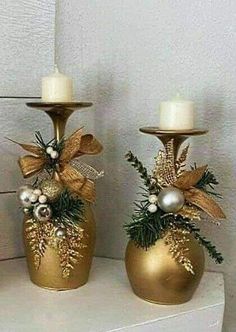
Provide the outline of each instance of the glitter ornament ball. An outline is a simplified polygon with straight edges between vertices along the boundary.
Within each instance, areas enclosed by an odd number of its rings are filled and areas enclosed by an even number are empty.
[[[183,193],[178,188],[172,187],[168,187],[161,190],[158,196],[158,205],[162,211],[169,213],[175,213],[179,211],[183,206],[185,202],[185,199]]]
[[[45,204],[40,204],[36,205],[33,211],[33,214],[35,218],[39,221],[44,222],[49,221],[52,215],[52,211],[49,205]]]
[[[157,203],[158,198],[155,194],[151,194],[153,195],[150,195],[148,199],[150,203],[154,204]]]
[[[22,206],[27,208],[31,206],[30,196],[32,195],[33,191],[33,187],[29,185],[21,186],[18,192],[18,197]]]
[[[63,185],[59,182],[55,180],[51,179],[52,180],[47,180],[43,181],[41,185],[41,189],[44,195],[47,197],[48,201],[52,202],[59,198],[59,197],[63,190]]]
[[[151,213],[155,213],[157,210],[157,206],[154,204],[150,204],[148,207],[148,211]]]

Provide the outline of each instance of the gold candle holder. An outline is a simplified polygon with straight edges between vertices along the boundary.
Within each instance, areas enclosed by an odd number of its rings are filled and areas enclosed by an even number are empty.
[[[91,102],[81,102],[59,103],[55,103],[35,102],[26,103],[27,106],[35,109],[44,111],[52,120],[54,129],[54,134],[56,139],[59,140],[64,136],[66,125],[69,118],[74,112],[74,111],[90,107],[93,105]]]
[[[77,288],[83,285],[87,282],[89,276],[95,244],[96,228],[93,214],[90,203],[85,202],[84,220],[80,226],[84,231],[86,238],[84,242],[84,247],[81,251],[82,258],[80,262],[76,265],[68,278],[63,277],[60,265],[60,259],[56,251],[53,247],[47,247],[38,269],[35,270],[34,259],[27,235],[27,216],[25,217],[23,234],[28,267],[31,280],[33,283],[41,287],[52,290],[67,290]],[[74,111],[92,106],[92,103],[88,102],[55,103],[34,102],[29,102],[26,106],[43,111],[52,119],[55,137],[59,141],[64,135],[67,121]],[[59,177],[55,176],[56,181],[60,181]]]
[[[173,259],[168,246],[163,238],[157,240],[155,244],[146,250],[140,247],[137,247],[133,241],[129,241],[127,247],[125,260],[128,277],[133,290],[136,295],[145,300],[153,303],[162,304],[178,304],[186,302],[190,300],[199,284],[204,271],[204,263],[205,261],[203,249],[192,235],[188,233],[188,252],[186,256],[193,264],[194,270],[194,274],[189,273],[183,266]],[[161,130],[157,127],[144,127],[139,130],[143,133],[156,136],[163,144],[166,150],[168,142],[173,139],[173,151],[174,159],[176,160],[180,146],[187,139],[192,136],[197,136],[206,134],[208,130],[200,129],[196,129],[179,131],[165,130]]]

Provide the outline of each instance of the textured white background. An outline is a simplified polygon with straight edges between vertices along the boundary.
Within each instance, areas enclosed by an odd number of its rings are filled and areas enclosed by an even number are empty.
[[[80,125],[86,125],[87,131],[93,131],[104,144],[104,153],[98,157],[89,158],[90,163],[106,171],[106,177],[98,182],[98,199],[95,207],[98,229],[97,255],[111,257],[123,257],[127,240],[121,225],[128,220],[139,183],[138,177],[124,159],[124,155],[130,148],[151,168],[159,144],[154,138],[138,133],[138,127],[146,125],[158,125],[158,106],[161,100],[168,99],[178,91],[184,96],[196,102],[197,124],[211,129],[207,137],[197,138],[192,141],[191,160],[210,164],[220,179],[225,209],[228,219],[219,229],[213,225],[202,222],[203,233],[212,239],[225,256],[225,264],[216,267],[209,259],[207,268],[224,272],[226,281],[227,303],[225,331],[232,332],[236,330],[235,313],[236,306],[235,261],[236,243],[235,201],[236,121],[235,101],[236,87],[236,69],[235,65],[236,43],[236,3],[232,0],[181,0],[177,1],[145,0],[90,0],[60,0],[58,48],[59,64],[64,72],[73,77],[77,99],[94,101],[95,106],[89,110],[75,115],[68,127],[68,134]],[[0,95],[37,96],[40,90],[40,76],[49,72],[53,57],[53,1],[14,1],[1,1],[0,8],[1,43],[0,58],[1,74]],[[20,175],[15,162],[19,150],[4,141],[6,135],[16,139],[30,140],[33,131],[40,128],[45,136],[49,135],[49,120],[42,114],[27,110],[24,105],[25,100],[4,99],[1,103],[0,122],[1,133],[0,137],[1,161],[0,183],[2,190],[11,189],[20,182]],[[1,199],[2,212],[0,226],[0,258],[22,255],[20,231],[21,223],[16,224],[17,204],[7,196]],[[5,213],[13,210],[11,220]],[[3,236],[7,224],[8,236]]]

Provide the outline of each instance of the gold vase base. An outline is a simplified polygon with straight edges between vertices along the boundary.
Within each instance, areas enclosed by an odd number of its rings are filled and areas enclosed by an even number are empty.
[[[185,256],[192,262],[193,266],[194,274],[189,272],[179,263],[173,258],[169,247],[163,238],[156,241],[155,245],[146,250],[136,246],[132,241],[129,242],[126,251],[126,269],[131,286],[135,295],[146,301],[160,305],[175,305],[187,302],[191,299],[200,282],[204,269],[204,254],[203,249],[192,235],[186,235],[188,238],[188,251]]]
[[[181,300],[178,299],[178,300],[174,302],[168,301],[164,301],[156,299],[157,300],[153,299],[146,298],[140,295],[133,289],[134,294],[141,299],[145,301],[153,304],[162,305],[177,305],[185,303],[191,300],[192,299],[192,295],[191,297],[184,298]]]
[[[76,286],[72,287],[51,287],[40,284],[34,281],[30,278],[31,282],[38,287],[49,291],[55,292],[59,292],[73,290],[77,289],[85,285],[86,283],[87,285],[88,280],[87,280],[84,282]]]

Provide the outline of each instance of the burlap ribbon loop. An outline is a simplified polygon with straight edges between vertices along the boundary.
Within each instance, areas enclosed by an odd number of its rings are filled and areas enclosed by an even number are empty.
[[[94,155],[101,152],[103,148],[99,141],[91,134],[82,135],[82,129],[78,129],[64,142],[64,146],[60,154],[58,161],[57,173],[61,182],[73,192],[79,195],[84,199],[90,202],[94,202],[95,198],[95,186],[94,182],[83,175],[73,166],[69,163],[74,159],[84,155]],[[41,172],[47,165],[47,159],[45,155],[45,151],[41,148],[33,145],[14,142],[21,146],[25,150],[32,153],[32,155],[26,155],[19,158],[19,165],[24,178],[28,178]]]

